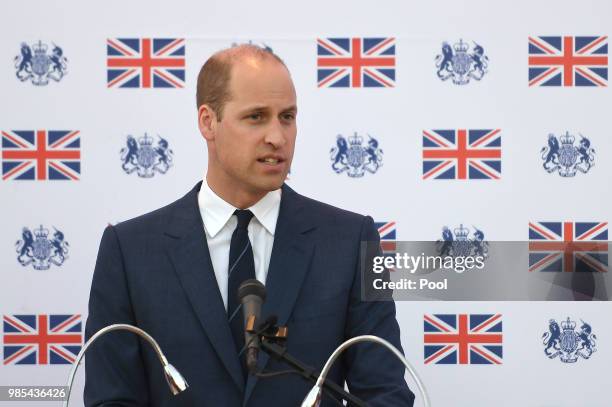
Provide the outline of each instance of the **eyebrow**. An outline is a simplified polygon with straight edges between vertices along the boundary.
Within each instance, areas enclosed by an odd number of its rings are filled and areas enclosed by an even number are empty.
[[[243,109],[242,112],[245,113],[255,111],[263,111],[270,110],[268,106],[262,105],[256,105],[248,108]],[[296,112],[297,112],[297,107],[296,105],[292,105],[288,107],[281,110],[283,112],[291,111]]]

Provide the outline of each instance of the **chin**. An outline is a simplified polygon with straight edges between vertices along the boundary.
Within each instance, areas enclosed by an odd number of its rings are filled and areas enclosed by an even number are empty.
[[[257,189],[268,192],[273,191],[280,188],[283,184],[286,177],[286,176],[281,178],[268,180],[258,183],[256,187]]]

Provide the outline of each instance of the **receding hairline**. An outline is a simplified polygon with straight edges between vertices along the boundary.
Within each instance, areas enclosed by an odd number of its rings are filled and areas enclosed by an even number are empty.
[[[220,50],[214,53],[210,58],[217,59],[228,63],[232,66],[238,61],[244,60],[248,57],[254,57],[260,59],[266,59],[271,58],[286,67],[284,61],[270,49],[261,47],[253,44],[240,44],[232,47]]]
[[[206,61],[202,67],[198,76],[198,82],[196,94],[197,104],[198,109],[205,104],[210,105],[220,118],[222,114],[223,107],[231,97],[230,90],[231,79],[233,68],[238,64],[242,62],[246,62],[250,59],[275,61],[281,64],[290,76],[290,73],[284,61],[269,48],[265,48],[252,44],[240,44],[216,52]],[[206,88],[205,83],[214,83],[216,89],[212,90]],[[211,82],[205,77],[213,72],[215,77]]]

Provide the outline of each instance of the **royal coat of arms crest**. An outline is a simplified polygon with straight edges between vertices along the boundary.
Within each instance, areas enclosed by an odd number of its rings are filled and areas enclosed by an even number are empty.
[[[471,51],[469,44],[461,40],[452,46],[448,42],[444,42],[442,46],[442,53],[436,56],[435,60],[437,69],[437,76],[443,81],[451,79],[454,84],[459,85],[465,85],[469,83],[471,79],[479,81],[484,77],[487,72],[489,60],[485,53],[484,48],[480,45],[475,43]]]
[[[347,172],[348,176],[354,178],[363,177],[366,172],[375,174],[382,165],[383,151],[379,146],[378,140],[368,135],[368,141],[366,145],[363,144],[363,137],[355,133],[347,138],[338,134],[336,141],[336,146],[330,150],[330,158],[332,162],[331,168],[338,174],[343,172]]]
[[[20,54],[14,58],[17,78],[23,82],[30,80],[34,86],[44,86],[48,84],[50,80],[58,82],[67,74],[67,66],[68,60],[64,55],[62,48],[52,43],[52,48],[49,53],[49,46],[41,41],[39,41],[31,46],[26,43],[21,43]]]

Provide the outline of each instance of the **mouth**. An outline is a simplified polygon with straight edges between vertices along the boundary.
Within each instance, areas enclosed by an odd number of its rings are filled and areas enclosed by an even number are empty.
[[[267,157],[259,158],[257,161],[264,164],[268,165],[273,166],[281,164],[285,161],[282,157],[276,156],[265,156]]]

